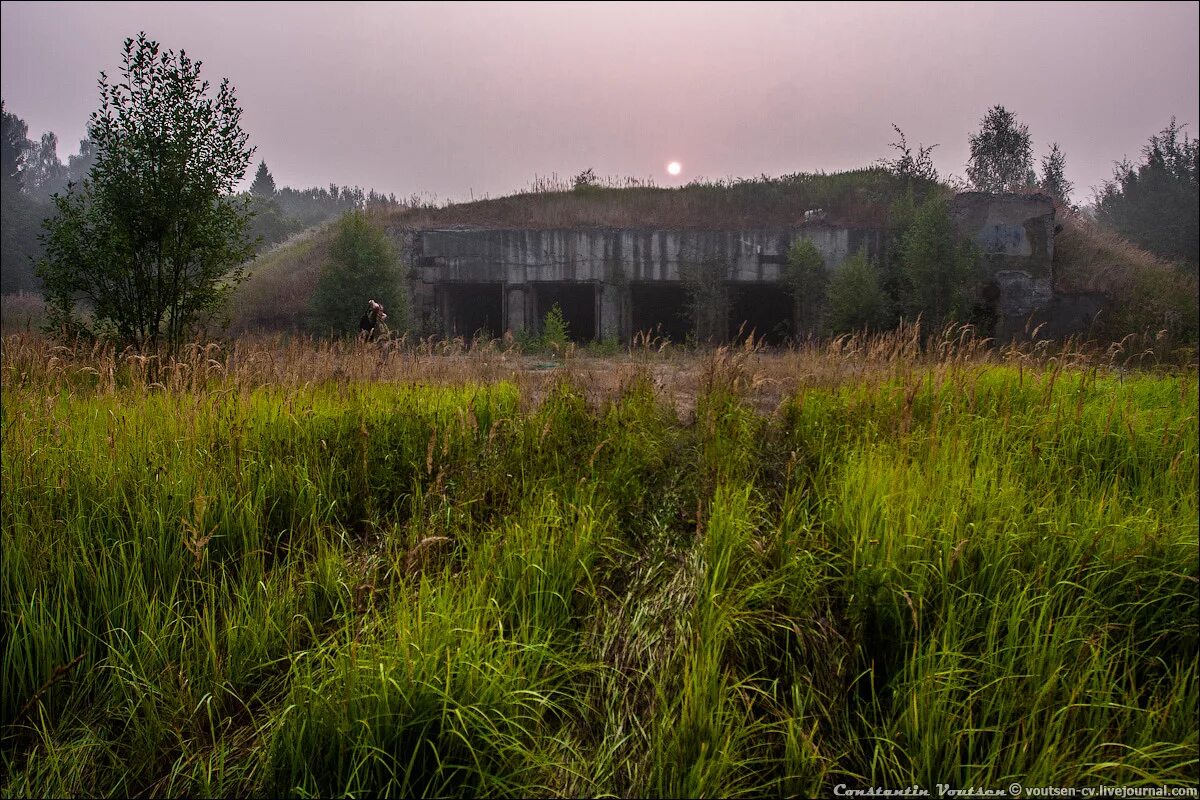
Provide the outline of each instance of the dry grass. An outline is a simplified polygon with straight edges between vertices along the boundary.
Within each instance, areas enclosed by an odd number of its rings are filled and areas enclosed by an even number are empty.
[[[22,332],[34,332],[40,329],[45,320],[46,312],[45,302],[39,294],[19,292],[0,296],[0,332],[7,334]]]
[[[1115,296],[1129,290],[1138,272],[1176,272],[1171,264],[1132,244],[1115,232],[1104,228],[1075,213],[1058,208],[1058,218],[1064,227],[1055,240],[1055,289],[1064,292],[1102,292]]]
[[[63,390],[76,386],[112,393],[134,386],[169,392],[248,391],[265,386],[301,388],[324,384],[388,383],[451,386],[509,381],[516,385],[526,406],[536,406],[563,378],[580,387],[594,407],[617,397],[633,382],[649,379],[657,396],[685,415],[694,412],[697,397],[725,384],[760,411],[771,412],[798,390],[879,383],[929,370],[953,373],[969,365],[1004,364],[1033,368],[1051,365],[1119,370],[1195,365],[1196,349],[1171,349],[1163,338],[1136,334],[1108,347],[1072,340],[1056,343],[1041,339],[995,349],[992,340],[976,336],[972,326],[951,326],[928,338],[917,323],[887,333],[846,335],[826,342],[810,342],[774,350],[751,340],[742,345],[694,350],[651,338],[617,354],[600,356],[572,344],[557,357],[523,352],[514,340],[412,339],[401,337],[373,343],[282,335],[243,336],[226,343],[193,344],[176,359],[165,360],[99,343],[58,344],[42,335],[22,333],[7,336],[0,347],[0,371],[7,387],[34,385]]]
[[[1134,330],[1167,330],[1175,340],[1195,343],[1200,335],[1200,305],[1197,278],[1129,242],[1114,232],[1103,228],[1075,213],[1059,210],[1063,229],[1055,239],[1055,289],[1061,292],[1101,292],[1109,298],[1112,307],[1101,317],[1097,334],[1115,340]]]
[[[322,265],[326,261],[333,230],[330,225],[304,231],[255,258],[247,267],[248,277],[234,292],[229,305],[229,331],[235,336],[252,331],[261,332],[297,331],[304,328],[310,303]]]

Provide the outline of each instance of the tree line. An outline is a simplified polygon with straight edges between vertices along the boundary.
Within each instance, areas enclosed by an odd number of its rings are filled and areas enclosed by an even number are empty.
[[[345,187],[278,189],[266,163],[261,160],[249,192],[234,192],[256,153],[240,125],[241,109],[227,79],[215,91],[200,76],[201,63],[141,36],[125,40],[119,81],[100,77],[101,106],[89,119],[87,139],[65,165],[57,156],[57,138],[50,132],[33,144],[23,121],[3,108],[2,162],[4,199],[4,292],[37,286],[27,267],[35,258],[54,329],[66,334],[110,337],[142,349],[176,348],[195,327],[211,317],[242,276],[243,266],[257,250],[304,228],[345,212],[338,251],[346,276],[358,272],[370,278],[381,256],[375,238],[365,234],[362,209],[400,205],[394,196]],[[802,333],[813,334],[888,327],[898,319],[920,316],[932,327],[956,320],[986,323],[987,308],[974,302],[972,291],[977,254],[955,236],[949,213],[949,186],[939,180],[930,155],[935,145],[910,148],[902,131],[894,126],[900,140],[891,145],[900,155],[881,163],[904,180],[906,191],[892,203],[883,263],[873,263],[861,252],[828,277],[811,243],[798,242],[791,253],[785,275],[801,306]],[[1118,162],[1112,179],[1096,191],[1094,218],[1164,257],[1195,270],[1197,230],[1197,141],[1173,121],[1144,148],[1140,163]],[[1042,190],[1069,209],[1073,187],[1065,178],[1065,155],[1055,143],[1042,160],[1040,179],[1034,171],[1029,130],[1002,106],[994,106],[970,139],[969,185],[982,191]],[[332,323],[349,309],[321,309]]]
[[[30,140],[27,122],[4,107],[1,100],[2,126],[0,133],[0,187],[3,193],[2,219],[3,241],[0,251],[0,293],[39,292],[44,288],[33,267],[46,253],[40,240],[44,221],[56,214],[53,195],[67,195],[72,187],[82,187],[96,162],[97,144],[90,138],[81,139],[78,154],[69,154],[65,164],[58,154],[58,137],[52,132],[43,133],[38,141]],[[259,253],[294,234],[354,210],[398,208],[402,205],[395,195],[332,183],[325,187],[295,188],[285,186],[277,188],[265,162],[260,160],[255,180],[247,193],[252,217],[245,232]]]

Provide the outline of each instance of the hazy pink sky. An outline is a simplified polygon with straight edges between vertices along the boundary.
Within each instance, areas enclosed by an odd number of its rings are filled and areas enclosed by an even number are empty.
[[[1003,103],[1029,126],[1039,159],[1052,140],[1061,143],[1078,200],[1085,200],[1123,154],[1135,159],[1147,139],[1175,116],[1196,135],[1200,89],[1199,4],[806,4],[544,4],[101,3],[87,4],[4,2],[2,8],[1,88],[6,108],[28,122],[32,139],[51,129],[60,137],[60,157],[75,151],[98,101],[98,71],[117,72],[122,40],[139,32],[202,60],[208,80],[230,77],[244,111],[243,124],[280,185],[358,184],[406,196],[418,192],[441,200],[510,192],[552,172],[566,178],[590,166],[600,175],[651,176],[664,187],[690,180],[854,168],[888,155],[894,121],[916,142],[939,143],[934,158],[943,175],[963,175],[969,136],[989,106]],[[671,159],[684,164],[678,179],[664,172]]]

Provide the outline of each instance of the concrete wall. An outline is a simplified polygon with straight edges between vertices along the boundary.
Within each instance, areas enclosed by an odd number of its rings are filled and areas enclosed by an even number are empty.
[[[955,196],[951,213],[960,234],[973,240],[981,250],[984,270],[990,273],[1002,270],[1025,272],[1033,279],[1051,280],[1054,249],[1055,215],[1052,199],[1044,195],[994,194],[979,192],[965,192]]]
[[[595,335],[628,340],[632,334],[629,284],[636,282],[682,284],[700,271],[717,283],[780,283],[788,249],[799,238],[811,238],[831,271],[862,247],[876,260],[881,257],[882,232],[818,224],[809,224],[786,230],[721,230],[552,229],[540,230],[447,229],[415,231],[396,229],[387,231],[411,268],[410,279],[413,295],[413,322],[422,328],[442,326],[444,334],[456,333],[445,329],[444,293],[438,288],[461,284],[503,284],[506,328],[513,331],[537,328],[532,289],[541,282],[593,283],[596,287],[598,312]],[[710,327],[723,329],[722,320],[713,320]]]
[[[960,235],[973,241],[981,253],[980,278],[981,294],[995,304],[995,335],[1002,340],[1020,338],[1034,318],[1044,320],[1048,314],[1054,315],[1053,271],[1055,212],[1051,197],[1039,194],[992,194],[980,192],[967,192],[956,195],[952,207],[952,217]]]
[[[553,283],[590,284],[595,294],[594,336],[630,340],[634,315],[631,285],[657,285],[684,291],[701,276],[718,293],[705,304],[709,317],[693,319],[696,330],[725,330],[729,291],[740,284],[764,284],[786,291],[782,283],[787,251],[796,239],[811,238],[831,271],[860,249],[881,264],[886,240],[883,231],[835,226],[817,221],[786,229],[721,230],[612,229],[547,229],[505,230],[470,228],[387,231],[410,268],[413,322],[418,329],[457,335],[446,324],[447,302],[464,302],[447,299],[455,285],[484,284],[501,292],[505,330],[536,330],[543,310],[537,308],[537,287]],[[997,335],[1016,335],[1031,319],[1054,320],[1064,316],[1082,319],[1087,309],[1057,301],[1052,291],[1055,221],[1053,204],[1047,196],[968,192],[955,196],[951,213],[959,234],[974,241],[981,251],[980,300],[995,311]],[[646,306],[639,306],[639,317],[645,319]],[[1046,329],[1058,331],[1057,322]]]

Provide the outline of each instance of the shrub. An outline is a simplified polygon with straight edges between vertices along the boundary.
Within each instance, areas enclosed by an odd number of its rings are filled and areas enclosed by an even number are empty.
[[[827,288],[829,280],[823,257],[811,240],[806,238],[795,241],[789,249],[785,271],[785,281],[795,298],[798,315],[798,332],[801,336],[814,335],[819,331],[821,311],[825,303]]]
[[[317,332],[351,333],[357,330],[357,324],[370,298],[380,302],[386,310],[393,329],[404,328],[407,317],[407,292],[403,270],[385,234],[370,221],[364,212],[355,210],[344,215],[339,222],[329,252],[329,259],[323,267],[315,291],[312,304],[313,325]]]
[[[889,303],[881,286],[879,270],[867,257],[865,251],[861,250],[843,263],[834,273],[828,287],[829,309],[829,324],[835,333],[845,333],[864,329],[877,330],[887,326],[889,319]]]
[[[569,328],[559,304],[555,303],[544,317],[540,342],[542,346],[557,352],[565,349],[569,343]]]
[[[948,321],[964,319],[969,309],[969,288],[977,258],[970,241],[959,241],[949,214],[949,205],[943,197],[934,196],[917,208],[911,224],[901,241],[899,295],[901,309],[910,320],[922,315],[932,329],[939,329]]]

